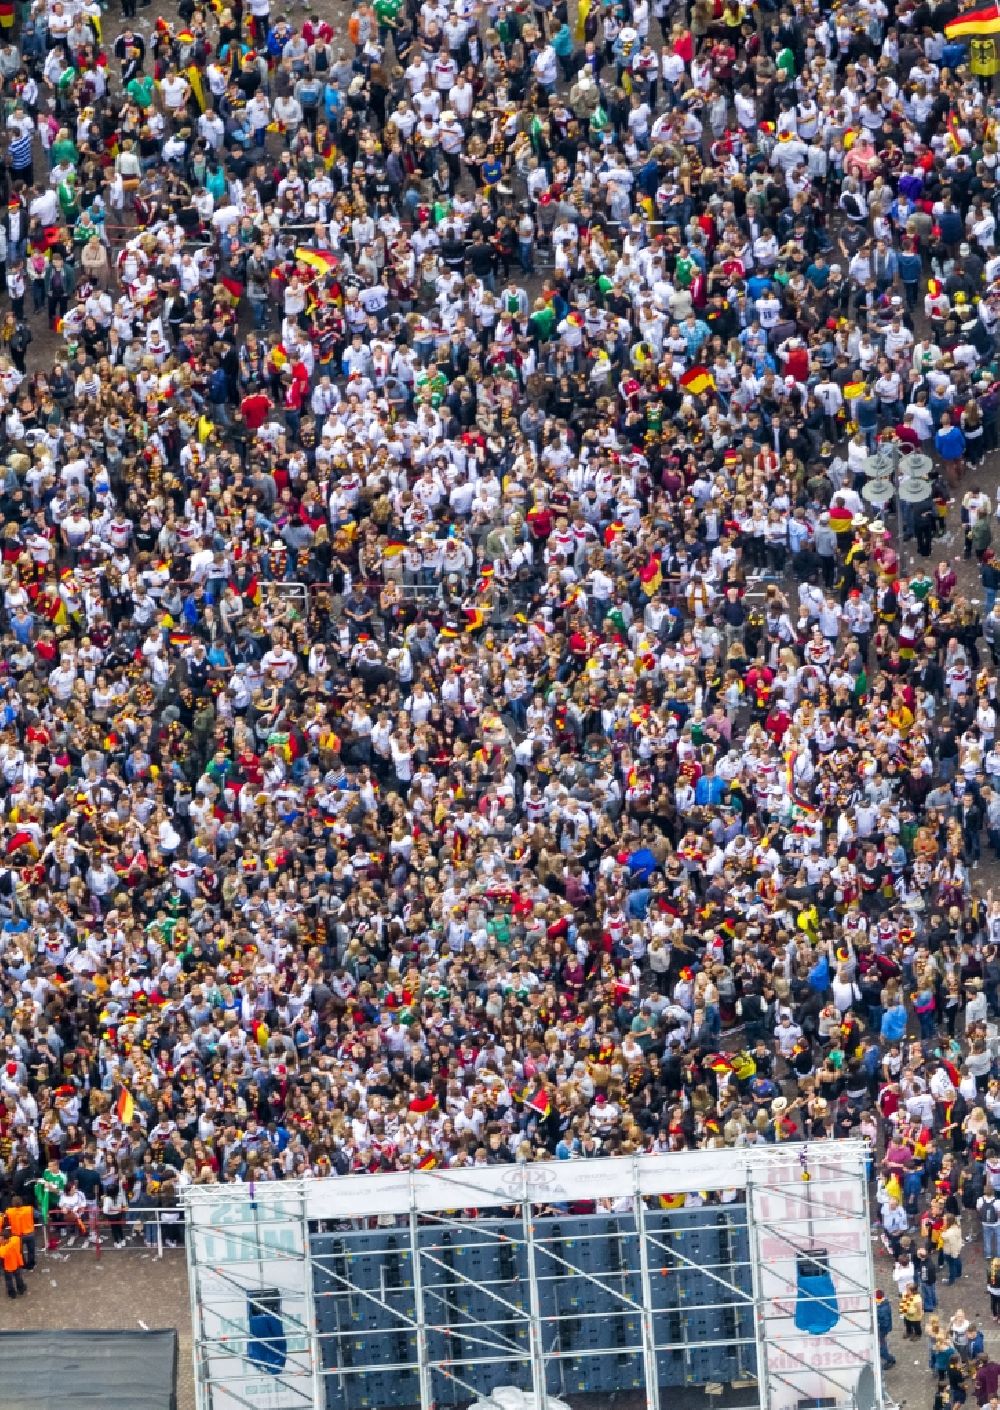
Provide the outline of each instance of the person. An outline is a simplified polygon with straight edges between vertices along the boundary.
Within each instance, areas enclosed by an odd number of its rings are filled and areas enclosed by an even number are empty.
[[[0,1236],[0,1258],[3,1268],[5,1284],[8,1297],[12,1299],[25,1294],[27,1290],[22,1271],[23,1263],[20,1236],[9,1231],[6,1236]]]
[[[956,1406],[964,1405],[967,1399],[967,1379],[964,1359],[957,1351],[953,1350],[947,1371],[947,1380],[951,1396],[951,1403]]]
[[[949,1323],[949,1335],[953,1349],[961,1357],[963,1361],[968,1359],[968,1349],[971,1332],[971,1324],[963,1309],[957,1308]]]
[[[980,1356],[976,1367],[975,1386],[975,1392],[978,1405],[983,1406],[995,1399],[1000,1381],[1000,1364],[985,1355]],[[988,1286],[995,1286],[992,1271],[988,1279]],[[992,1310],[992,1293],[991,1295],[991,1312]]]
[[[35,1268],[36,1258],[34,1211],[28,1199],[24,1195],[16,1196],[6,1212],[6,1220],[9,1232],[18,1236],[21,1241],[21,1252],[25,1269],[30,1272]]]
[[[35,1182],[35,1196],[43,1226],[46,1232],[47,1245],[50,1250],[58,1247],[58,1235],[56,1231],[57,1218],[53,1217],[53,1200],[57,1214],[60,1200],[67,1186],[67,1178],[60,1168],[58,1157],[52,1154],[45,1169]]]
[[[87,1209],[86,1197],[74,1179],[69,1179],[58,1201],[58,1210],[56,1216],[59,1225],[65,1232],[65,1246],[71,1248],[75,1245],[77,1238],[87,1241],[89,1236],[85,1216]]]
[[[942,416],[940,426],[935,435],[935,447],[942,460],[946,477],[950,485],[957,486],[961,477],[966,446],[965,436],[958,424],[953,423],[950,415],[946,411]]]
[[[923,1307],[916,1282],[911,1282],[900,1296],[900,1315],[903,1322],[905,1338],[918,1341],[922,1339],[923,1331]]]
[[[892,1354],[888,1345],[888,1337],[892,1330],[892,1309],[882,1289],[875,1289],[875,1303],[876,1325],[881,1361],[884,1369],[888,1369],[896,1364],[896,1359]]]
[[[934,1312],[938,1305],[936,1284],[937,1278],[937,1266],[926,1244],[920,1244],[916,1250],[915,1259],[916,1279],[921,1296],[924,1313]]]
[[[897,1294],[901,1297],[907,1292],[910,1284],[915,1279],[915,1269],[913,1256],[909,1248],[901,1248],[895,1259],[892,1273],[892,1277],[897,1289]]]
[[[995,1191],[991,1185],[987,1185],[977,1203],[977,1209],[981,1223],[984,1258],[988,1263],[1000,1254],[1000,1204],[997,1200]]]
[[[950,1214],[945,1216],[941,1237],[941,1249],[947,1270],[947,1285],[952,1286],[962,1275],[962,1256],[963,1239],[961,1226],[956,1216]]]
[[[109,1235],[116,1249],[125,1248],[127,1241],[125,1223],[125,1216],[128,1206],[121,1182],[113,1179],[101,1198],[101,1213],[107,1223]]]

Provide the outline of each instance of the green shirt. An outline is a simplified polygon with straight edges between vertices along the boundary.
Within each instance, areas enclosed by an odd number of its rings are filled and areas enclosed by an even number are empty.
[[[150,76],[140,75],[133,79],[128,85],[126,90],[130,98],[142,109],[147,109],[152,105],[154,92],[154,81]]]
[[[491,918],[487,923],[487,933],[493,937],[498,943],[505,946],[510,943],[511,937],[510,921],[506,915]]]
[[[551,337],[556,321],[556,313],[550,304],[533,312],[529,320],[540,341],[546,341]]]
[[[58,1198],[66,1188],[67,1178],[61,1171],[52,1172],[47,1169],[35,1185],[36,1201],[40,1211],[43,1223],[47,1223],[50,1206],[53,1201],[58,1202]]]
[[[447,380],[442,373],[438,371],[433,376],[425,375],[419,378],[416,383],[417,393],[430,392],[430,402],[433,407],[439,406],[443,400],[448,385]]]
[[[380,25],[395,26],[400,12],[401,6],[400,0],[375,0],[373,8]]]
[[[68,138],[57,140],[51,148],[52,165],[57,165],[65,160],[75,166],[79,159],[75,143]]]

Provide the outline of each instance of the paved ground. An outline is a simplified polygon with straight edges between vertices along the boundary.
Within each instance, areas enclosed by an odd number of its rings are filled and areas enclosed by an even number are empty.
[[[165,1252],[162,1261],[138,1249],[111,1251],[97,1260],[92,1250],[78,1250],[58,1258],[47,1257],[28,1278],[29,1294],[13,1303],[3,1298],[0,1325],[4,1330],[45,1330],[67,1326],[87,1330],[178,1329],[180,1342],[177,1410],[195,1410],[191,1346],[191,1331],[185,1258],[182,1251]]]
[[[928,1370],[926,1339],[919,1343],[905,1341],[896,1311],[897,1301],[891,1278],[892,1260],[879,1246],[876,1261],[876,1275],[893,1305],[894,1330],[889,1339],[890,1347],[898,1362],[885,1378],[889,1397],[910,1410],[928,1410],[934,1399],[935,1379]],[[986,1273],[977,1226],[974,1240],[967,1244],[963,1257],[963,1276],[953,1288],[947,1288],[939,1281],[939,1313],[944,1324],[959,1307],[974,1324],[984,1329],[987,1353],[994,1359],[1000,1360],[1000,1328],[991,1319],[986,1288]],[[970,1216],[966,1213],[966,1233],[972,1232]],[[974,1396],[970,1387],[969,1406],[975,1406]]]

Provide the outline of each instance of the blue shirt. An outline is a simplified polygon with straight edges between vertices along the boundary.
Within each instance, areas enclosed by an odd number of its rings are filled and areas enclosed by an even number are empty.
[[[961,458],[965,449],[965,436],[958,426],[953,425],[946,428],[939,429],[935,437],[935,447],[944,460],[956,460]]]

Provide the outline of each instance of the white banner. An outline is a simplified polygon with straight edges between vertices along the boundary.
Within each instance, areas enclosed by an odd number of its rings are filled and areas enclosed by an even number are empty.
[[[772,1172],[780,1173],[788,1166],[787,1152],[799,1147],[782,1146],[716,1151],[692,1151],[628,1158],[564,1161],[554,1160],[529,1164],[348,1176],[272,1187],[276,1198],[286,1199],[292,1188],[305,1203],[308,1220],[343,1220],[387,1214],[430,1213],[471,1208],[499,1208],[528,1198],[535,1202],[558,1203],[605,1198],[626,1198],[638,1192],[649,1195],[745,1188],[749,1177],[766,1185]],[[812,1147],[816,1180],[839,1176],[854,1179],[864,1170],[865,1151],[861,1142],[847,1141]],[[201,1202],[237,1197],[233,1186],[198,1187],[187,1193],[192,1209]],[[267,1201],[268,1186],[257,1186],[257,1199]]]

